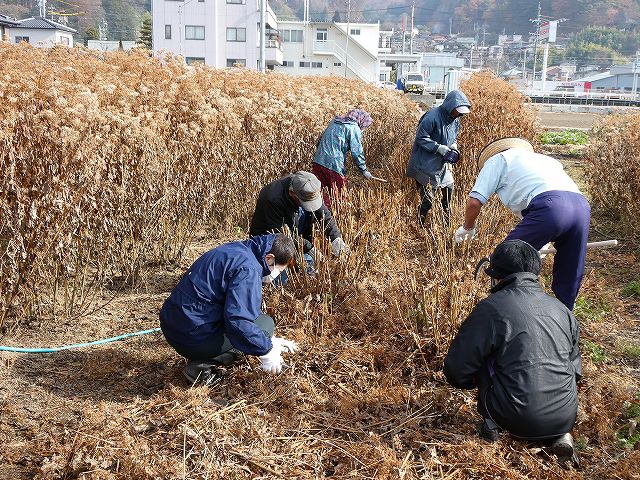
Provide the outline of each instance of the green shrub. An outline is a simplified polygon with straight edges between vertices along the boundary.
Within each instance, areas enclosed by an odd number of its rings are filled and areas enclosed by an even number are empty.
[[[628,296],[640,297],[640,281],[635,280],[628,283],[623,290],[623,295]]]
[[[558,131],[548,131],[541,134],[540,138],[541,144],[577,145],[583,145],[587,143],[589,138],[586,132],[578,130],[568,129],[570,130]]]

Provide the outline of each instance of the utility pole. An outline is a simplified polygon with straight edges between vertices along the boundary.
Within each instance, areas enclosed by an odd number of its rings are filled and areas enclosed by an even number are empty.
[[[264,73],[266,70],[266,13],[267,7],[266,0],[260,0],[260,62],[260,66],[259,71]]]
[[[640,51],[637,51],[632,71],[634,76],[633,75],[632,97],[634,99],[636,99],[638,84],[638,71],[640,67]]]
[[[449,17],[449,37],[453,36],[452,35],[452,17]]]
[[[412,2],[411,11],[411,22],[410,43],[410,54],[413,54],[413,46],[414,26],[414,17],[415,1]]]
[[[348,51],[350,32],[350,4],[351,0],[347,0],[347,27],[346,32],[345,55],[345,71],[344,75],[346,79],[347,76],[348,60]]]
[[[39,13],[40,17],[46,17],[46,0],[38,0],[39,9]]]
[[[533,82],[535,82],[536,73],[537,51],[538,43],[540,34],[541,16],[541,4],[542,3],[538,2],[538,12],[536,20],[529,20],[536,23],[536,28],[534,44],[534,60],[532,78],[532,90],[533,88]]]
[[[525,47],[524,51],[523,60],[523,72],[522,77],[524,81],[526,82],[526,62],[527,54],[527,50]],[[525,87],[526,87],[526,83],[525,82]]]

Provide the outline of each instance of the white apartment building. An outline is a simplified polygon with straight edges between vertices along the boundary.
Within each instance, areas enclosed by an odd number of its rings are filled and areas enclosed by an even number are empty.
[[[167,52],[183,56],[188,64],[203,63],[219,68],[241,65],[254,69],[259,68],[260,32],[260,0],[154,0],[152,9],[153,23],[153,49],[155,53]],[[278,26],[276,17],[272,9],[267,5],[266,26],[266,64],[267,68],[282,64],[283,57],[277,32]]]
[[[336,75],[370,82],[387,81],[393,64],[420,64],[420,54],[391,54],[389,32],[381,32],[378,24],[299,21],[279,21],[267,3],[266,28],[266,68],[294,75]],[[183,56],[188,64],[203,63],[218,68],[240,65],[259,70],[260,32],[260,0],[153,0],[153,50],[158,54],[165,52]]]
[[[18,44],[22,42],[29,43],[37,47],[51,47],[55,45],[73,46],[73,35],[77,31],[47,18],[39,17],[34,17],[21,20],[12,19],[0,14],[0,22],[2,25],[3,36],[8,36],[10,42]]]
[[[325,22],[279,21],[279,27],[282,40],[283,61],[282,66],[276,66],[275,70],[294,75],[336,75],[358,79],[368,82],[375,82],[379,80],[380,66],[378,51],[380,32],[378,24],[353,24]]]

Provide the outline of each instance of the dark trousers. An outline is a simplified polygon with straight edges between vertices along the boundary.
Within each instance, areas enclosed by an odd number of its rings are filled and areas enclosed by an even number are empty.
[[[346,194],[346,190],[348,186],[348,181],[346,177],[341,175],[338,173],[316,163],[312,163],[312,172],[318,179],[321,182],[324,202],[327,208],[331,208],[331,192],[335,190],[335,195],[339,195]]]
[[[416,181],[416,185],[421,199],[419,210],[419,220],[421,225],[424,225],[426,217],[432,206],[436,192],[439,187],[432,186],[430,185],[426,186]],[[449,226],[450,220],[450,204],[454,190],[453,185],[445,187],[440,187],[442,194],[441,203],[443,210],[445,223]]]
[[[558,191],[548,191],[534,197],[526,209],[522,211],[523,219],[508,235],[505,240],[520,239],[527,242],[539,251],[546,243],[553,242],[557,252],[554,257],[553,270],[552,290],[557,298],[570,309],[573,308],[583,277],[590,218],[590,207],[583,195],[574,192]]]
[[[233,347],[226,335],[222,334],[217,336],[207,339],[200,344],[195,346],[182,346],[169,342],[178,354],[190,360],[208,360],[232,349]],[[269,337],[273,336],[274,330],[274,320],[270,316],[262,314],[258,316],[255,321],[256,325]]]

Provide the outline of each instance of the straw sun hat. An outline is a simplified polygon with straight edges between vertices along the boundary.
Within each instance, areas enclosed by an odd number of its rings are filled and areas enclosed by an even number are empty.
[[[486,161],[491,157],[497,154],[512,148],[519,148],[534,152],[532,145],[525,139],[514,137],[508,137],[496,140],[488,144],[481,152],[478,159],[478,168],[481,169]]]

